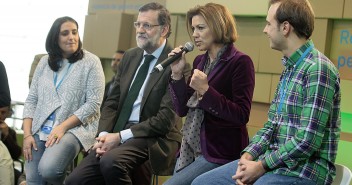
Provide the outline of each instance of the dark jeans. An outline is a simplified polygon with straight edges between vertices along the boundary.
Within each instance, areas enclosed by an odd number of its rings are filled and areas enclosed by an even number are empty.
[[[18,183],[18,180],[22,173],[20,171],[16,169],[14,169],[15,185],[19,184]]]
[[[97,158],[95,151],[91,151],[81,162],[65,180],[65,185],[105,185],[103,184],[110,185],[116,184],[121,185],[127,185],[131,184],[138,185],[150,185],[151,181],[151,167],[149,162],[149,158],[147,140],[143,138],[133,138],[128,140],[124,143],[112,149],[103,155],[101,158]]]

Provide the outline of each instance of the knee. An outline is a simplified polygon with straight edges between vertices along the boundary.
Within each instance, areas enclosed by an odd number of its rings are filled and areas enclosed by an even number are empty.
[[[76,185],[81,184],[82,180],[79,175],[76,175],[72,173],[67,177],[66,176],[65,183],[63,184],[68,185]]]
[[[56,167],[58,166],[46,165],[41,165],[39,168],[39,172],[43,179],[47,180],[48,181],[56,181],[63,178],[65,174],[65,170],[61,170]]]
[[[121,161],[117,158],[113,156],[109,155],[104,155],[100,160],[100,168],[101,172],[104,176],[107,175],[112,175],[119,176],[122,174],[127,174],[129,170],[128,169],[125,163]]]
[[[203,179],[201,178],[203,177],[199,177],[199,176],[193,180],[191,184],[192,185],[201,185],[205,183]]]

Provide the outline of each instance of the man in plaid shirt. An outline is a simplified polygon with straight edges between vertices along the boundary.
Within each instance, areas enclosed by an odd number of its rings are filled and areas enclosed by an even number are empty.
[[[268,14],[266,19],[267,23],[263,31],[269,38],[271,48],[282,52],[284,56],[282,62],[285,67],[276,90],[274,99],[271,104],[268,114],[268,120],[253,138],[249,146],[245,148],[240,159],[215,169],[195,179],[192,184],[200,185],[209,184],[257,184],[263,185],[282,184],[331,184],[335,176],[335,162],[340,134],[340,104],[341,96],[338,70],[330,60],[315,48],[313,42],[309,39],[314,29],[314,13],[308,0],[270,0]]]

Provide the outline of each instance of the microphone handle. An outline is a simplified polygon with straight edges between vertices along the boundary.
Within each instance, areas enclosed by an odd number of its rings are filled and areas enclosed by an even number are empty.
[[[159,65],[156,65],[153,69],[151,73],[158,72],[160,72],[164,69],[162,65],[161,64],[157,64]]]
[[[172,63],[181,57],[183,52],[186,51],[187,54],[188,50],[184,48],[182,48],[182,50],[178,53],[175,54],[175,55],[168,58],[160,63],[154,67],[152,73],[158,71],[156,72],[160,72],[164,70],[164,68],[165,68]]]

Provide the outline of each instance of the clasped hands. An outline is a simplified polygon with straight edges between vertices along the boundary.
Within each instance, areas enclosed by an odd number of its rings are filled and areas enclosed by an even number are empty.
[[[255,181],[263,175],[264,175],[266,171],[265,170],[262,165],[261,161],[253,161],[245,157],[241,157],[241,158],[238,163],[238,167],[235,175],[231,177],[233,178],[232,179],[236,181],[236,184],[241,185],[253,184]]]
[[[113,148],[117,147],[120,143],[121,139],[120,138],[120,133],[107,133],[103,135],[96,138],[96,142],[97,141],[94,145],[92,149],[96,151],[96,157],[100,157],[99,158],[105,154],[105,153]]]

